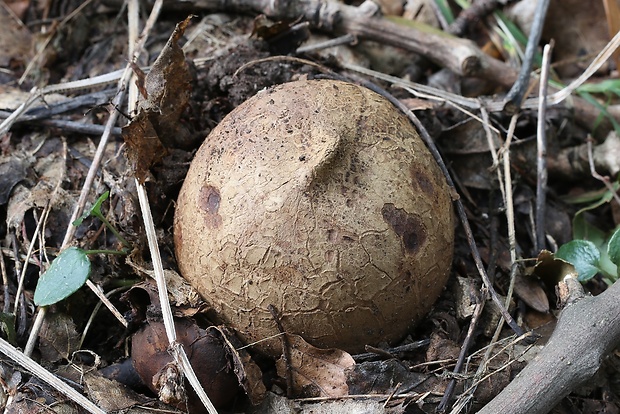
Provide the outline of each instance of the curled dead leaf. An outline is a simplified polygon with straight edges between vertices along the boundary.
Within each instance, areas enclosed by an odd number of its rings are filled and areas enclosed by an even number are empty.
[[[179,121],[181,115],[188,105],[191,89],[191,74],[182,49],[178,43],[191,19],[190,17],[177,25],[173,33],[146,77],[140,92],[147,97],[140,101],[138,107],[138,113],[127,126],[123,128],[123,137],[127,145],[127,157],[139,182],[143,184],[149,174],[149,169],[165,156],[167,147],[175,147],[188,139],[189,133]]]
[[[290,350],[289,367],[282,357],[276,362],[278,375],[283,378],[291,374],[294,395],[309,397],[339,397],[349,395],[347,380],[346,369],[354,366],[355,362],[350,354],[338,349],[320,349],[309,344],[299,335],[286,334]]]

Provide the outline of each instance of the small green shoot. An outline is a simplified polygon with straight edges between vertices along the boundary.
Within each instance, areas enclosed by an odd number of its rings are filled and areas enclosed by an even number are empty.
[[[13,345],[17,346],[17,336],[15,328],[15,317],[12,313],[8,313],[0,312],[0,329],[9,343]]]
[[[97,217],[121,242],[126,247],[122,250],[86,250],[75,247],[70,247],[60,252],[40,278],[34,293],[34,303],[38,306],[49,306],[67,298],[83,286],[90,275],[91,263],[88,254],[126,254],[130,245],[108,221],[101,212],[101,205],[109,196],[109,191],[101,195],[94,205],[72,224],[77,227],[89,216]]]
[[[101,206],[103,202],[109,198],[109,191],[107,191],[101,195],[95,203],[89,210],[85,211],[83,215],[72,223],[75,227],[81,225],[83,221],[90,216],[93,216],[99,219],[117,238],[127,249],[131,246],[109,222],[104,216],[101,210]]]

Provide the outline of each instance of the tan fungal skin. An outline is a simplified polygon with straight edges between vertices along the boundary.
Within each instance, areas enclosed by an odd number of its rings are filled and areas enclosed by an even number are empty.
[[[277,308],[285,331],[300,335],[314,346],[339,348],[351,352],[364,351],[364,346],[400,340],[429,310],[445,286],[451,264],[453,247],[453,208],[444,178],[409,120],[383,98],[368,89],[350,83],[328,80],[290,82],[261,92],[235,109],[214,129],[197,152],[179,196],[175,219],[175,247],[181,274],[198,289],[213,309],[213,318],[236,329],[242,339],[251,344],[279,333],[268,306]],[[257,343],[256,350],[276,356],[282,352],[279,338]]]

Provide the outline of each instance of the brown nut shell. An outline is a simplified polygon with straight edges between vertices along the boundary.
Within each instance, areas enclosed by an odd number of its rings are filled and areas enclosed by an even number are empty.
[[[231,112],[211,133],[196,154],[180,194],[175,215],[175,247],[181,273],[209,302],[217,319],[235,328],[245,342],[258,341],[279,333],[268,306],[275,305],[286,331],[300,335],[315,346],[340,348],[350,352],[363,351],[364,345],[399,340],[428,312],[447,282],[453,251],[453,217],[451,200],[444,177],[408,119],[378,94],[354,84],[329,80],[290,82],[258,93]],[[273,356],[281,353],[278,339],[259,343],[256,348]]]
[[[221,407],[229,403],[235,398],[239,391],[238,381],[233,369],[232,360],[228,355],[224,344],[214,335],[197,326],[194,322],[184,319],[175,319],[175,328],[177,335],[177,341],[184,347],[193,368],[204,390],[215,407]],[[169,345],[163,322],[151,321],[132,336],[132,363],[137,373],[147,387],[157,394],[161,391],[156,384],[158,376],[162,374],[173,359],[168,349]],[[177,408],[188,409],[192,413],[203,413],[207,412],[199,398],[187,382],[184,389],[189,393],[186,408],[184,400]]]

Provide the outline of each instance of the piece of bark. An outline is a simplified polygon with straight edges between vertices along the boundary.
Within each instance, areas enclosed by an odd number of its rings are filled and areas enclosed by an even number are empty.
[[[617,282],[598,296],[583,297],[573,302],[569,298],[567,307],[563,310],[554,333],[541,353],[497,396],[481,410],[477,414],[540,414],[547,413],[572,391],[577,389],[589,380],[597,372],[606,356],[614,349],[620,345],[620,283]],[[567,288],[574,291],[575,286]]]

